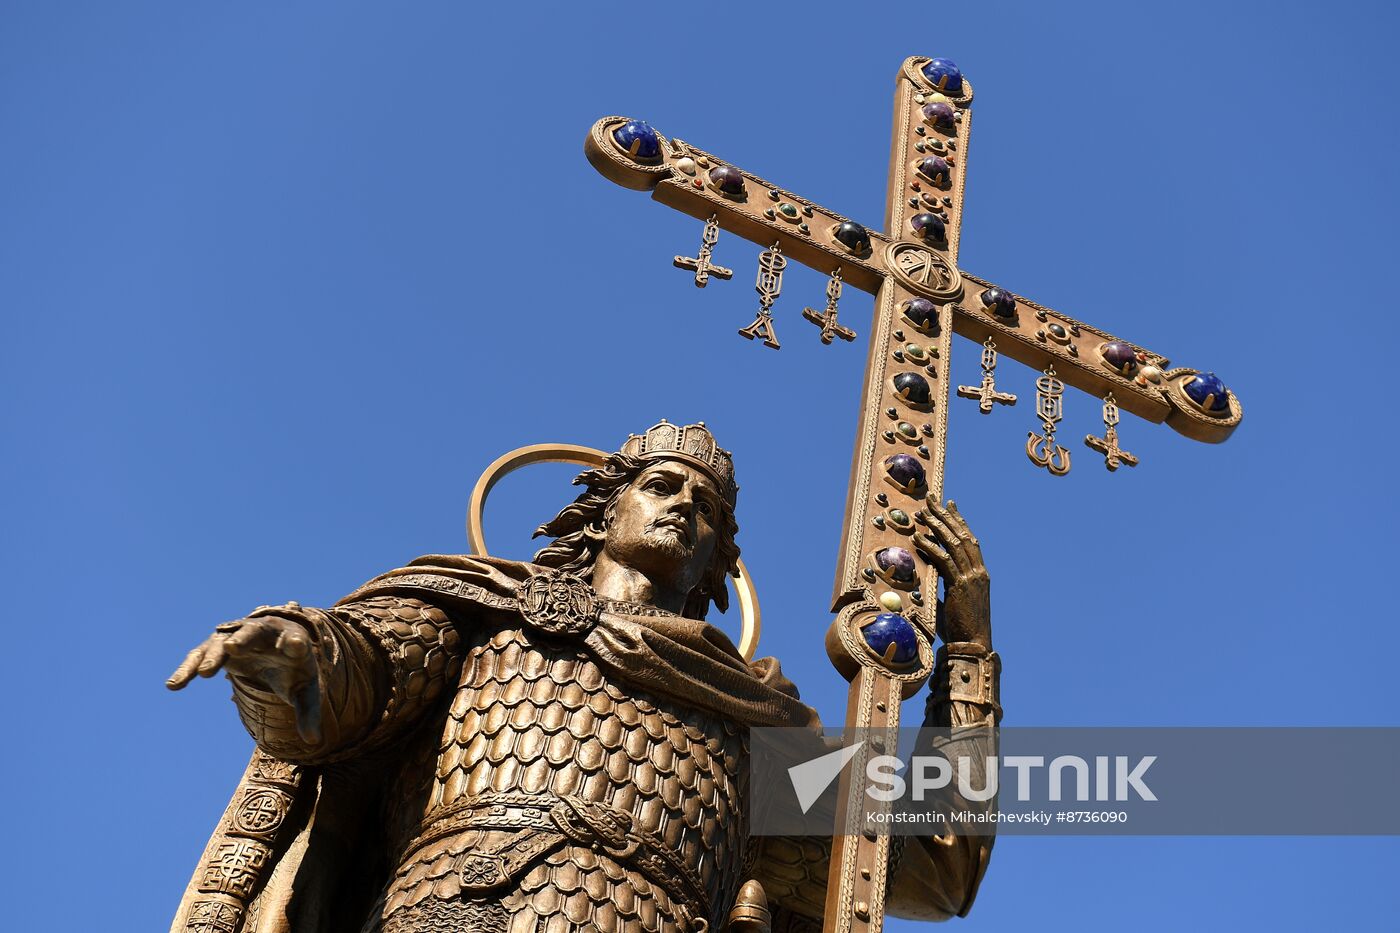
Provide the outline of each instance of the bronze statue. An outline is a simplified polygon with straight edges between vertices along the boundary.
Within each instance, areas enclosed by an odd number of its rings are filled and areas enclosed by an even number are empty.
[[[771,657],[747,663],[724,634],[703,620],[710,604],[726,609],[725,577],[738,561],[733,461],[704,426],[660,423],[575,480],[586,491],[536,532],[554,539],[528,563],[472,556],[427,556],[375,578],[329,609],[270,605],[223,626],[189,654],[167,683],[173,690],[225,670],[240,715],[259,747],[184,896],[172,930],[188,933],[507,931],[807,930],[821,928],[832,840],[750,836],[746,759],[750,726],[821,726]],[[991,646],[987,575],[977,542],[953,504],[930,498],[922,546],[944,580],[945,598],[937,623],[944,642],[924,718],[930,725],[995,725],[996,679],[969,688],[948,683],[963,660],[997,671]],[[897,915],[937,920],[968,911],[987,863],[991,837],[946,835],[903,839],[891,849],[888,911]]]

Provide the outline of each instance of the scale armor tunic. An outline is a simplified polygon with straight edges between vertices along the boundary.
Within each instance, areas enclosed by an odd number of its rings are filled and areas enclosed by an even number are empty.
[[[743,730],[731,723],[613,684],[585,652],[533,638],[527,631],[502,629],[484,634],[467,650],[460,683],[449,710],[433,770],[408,765],[390,799],[428,801],[418,820],[404,819],[395,829],[406,850],[382,906],[383,933],[465,929],[462,921],[475,920],[474,929],[527,933],[576,929],[670,931],[687,928],[675,922],[680,908],[662,885],[628,862],[591,847],[567,843],[534,864],[506,891],[493,891],[481,902],[461,887],[462,857],[509,843],[515,833],[507,829],[468,829],[409,850],[418,825],[430,826],[465,808],[538,804],[546,813],[554,801],[573,800],[604,805],[634,818],[633,833],[646,834],[677,855],[711,905],[729,905],[741,884],[746,832],[743,777],[747,740]]]

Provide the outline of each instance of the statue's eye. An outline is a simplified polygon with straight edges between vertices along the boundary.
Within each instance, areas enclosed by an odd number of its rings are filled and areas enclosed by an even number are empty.
[[[657,478],[649,482],[645,488],[649,491],[655,492],[663,494],[667,494],[671,491],[670,486],[664,479]]]
[[[713,508],[709,502],[704,500],[702,500],[697,503],[697,511],[701,514],[709,517],[713,515]]]

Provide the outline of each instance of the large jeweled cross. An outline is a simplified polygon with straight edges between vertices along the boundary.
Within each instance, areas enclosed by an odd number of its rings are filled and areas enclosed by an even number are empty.
[[[997,350],[1041,372],[1052,368],[1065,383],[1102,399],[1111,392],[1122,409],[1198,440],[1223,442],[1243,416],[1238,401],[1212,373],[1170,367],[1166,359],[958,269],[957,259],[971,117],[972,87],[948,60],[910,57],[896,76],[894,127],[884,231],[875,231],[626,116],[605,117],[594,124],[584,144],[588,160],[607,178],[627,188],[651,191],[654,199],[791,258],[875,295],[860,417],[832,608],[838,614],[827,643],[838,668],[850,681],[847,727],[893,731],[898,725],[900,700],[917,692],[930,672],[938,575],[912,543],[925,496],[942,496],[947,419],[949,347],[953,331],[979,342],[994,340]],[[880,931],[885,905],[885,872],[862,870],[888,863],[889,835],[848,831],[835,837],[824,921],[826,931]],[[841,784],[847,827],[872,808],[863,792],[868,742],[845,772]],[[891,616],[915,629],[920,659],[902,665],[872,633],[878,627],[887,641]],[[883,611],[881,626],[866,628]]]

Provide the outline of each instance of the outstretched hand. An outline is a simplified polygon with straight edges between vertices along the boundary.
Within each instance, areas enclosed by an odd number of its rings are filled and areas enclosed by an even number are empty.
[[[931,495],[926,501],[929,532],[916,535],[916,544],[928,557],[938,571],[944,583],[943,611],[938,615],[937,625],[940,638],[946,643],[973,642],[991,649],[990,596],[990,578],[982,557],[979,543],[951,499],[944,507]]]
[[[311,638],[305,627],[294,621],[274,616],[261,616],[219,626],[218,630],[190,653],[165,683],[170,690],[180,690],[196,676],[211,677],[221,669],[264,686],[294,710],[298,733],[304,742],[315,745],[321,741],[321,698],[316,661]]]

